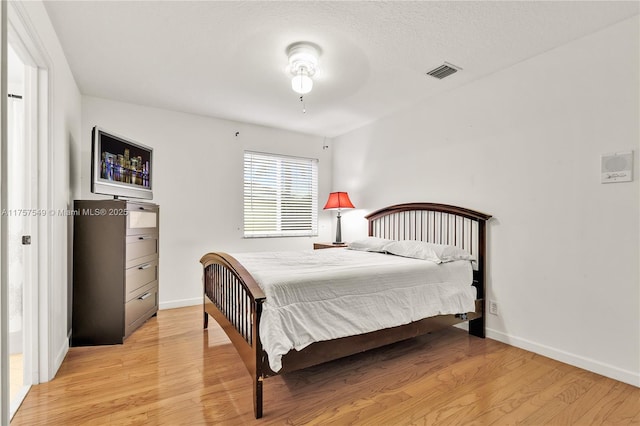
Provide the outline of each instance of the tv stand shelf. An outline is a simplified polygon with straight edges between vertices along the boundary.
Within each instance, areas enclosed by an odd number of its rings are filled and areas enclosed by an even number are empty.
[[[74,201],[73,278],[72,324],[71,346],[78,346],[110,344],[119,344],[148,319],[156,314],[158,309],[158,274],[159,208],[156,204],[117,199],[113,200],[78,200]]]

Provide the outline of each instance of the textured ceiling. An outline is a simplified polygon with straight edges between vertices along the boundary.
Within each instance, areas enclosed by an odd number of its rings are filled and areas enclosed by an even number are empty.
[[[191,113],[235,120],[331,137],[350,131],[436,94],[464,84],[640,13],[639,2],[590,1],[500,2],[340,2],[102,1],[46,1],[45,4],[82,94]],[[305,97],[307,113],[303,114],[298,95],[291,90],[287,67],[286,46],[297,41],[311,41],[322,48],[313,91]],[[464,69],[442,81],[423,74],[445,61]]]

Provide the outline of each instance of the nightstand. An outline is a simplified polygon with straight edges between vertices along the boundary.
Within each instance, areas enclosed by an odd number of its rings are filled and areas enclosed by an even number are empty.
[[[347,243],[334,244],[332,243],[314,243],[313,245],[313,249],[315,250],[320,249],[339,248],[343,248],[347,247]]]

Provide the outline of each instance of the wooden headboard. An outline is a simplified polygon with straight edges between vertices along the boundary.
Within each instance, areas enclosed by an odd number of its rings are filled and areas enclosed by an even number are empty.
[[[480,254],[484,255],[485,237],[485,222],[493,216],[472,210],[460,207],[442,204],[428,203],[407,203],[395,205],[378,210],[366,216],[369,223],[369,236],[399,240],[415,240],[456,246],[466,250],[476,257]]]
[[[450,205],[433,203],[406,203],[386,207],[371,213],[366,216],[369,226],[369,236],[398,240],[416,240],[457,246],[471,253],[475,259],[473,284],[477,289],[478,298],[483,300],[485,295],[486,247],[486,222],[493,216],[465,208]]]

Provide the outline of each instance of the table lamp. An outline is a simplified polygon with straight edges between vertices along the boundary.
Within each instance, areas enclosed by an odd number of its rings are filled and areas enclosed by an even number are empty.
[[[342,244],[341,233],[341,209],[350,209],[355,208],[349,198],[347,192],[331,192],[327,202],[323,209],[326,210],[338,210],[337,221],[336,238],[333,244]]]

